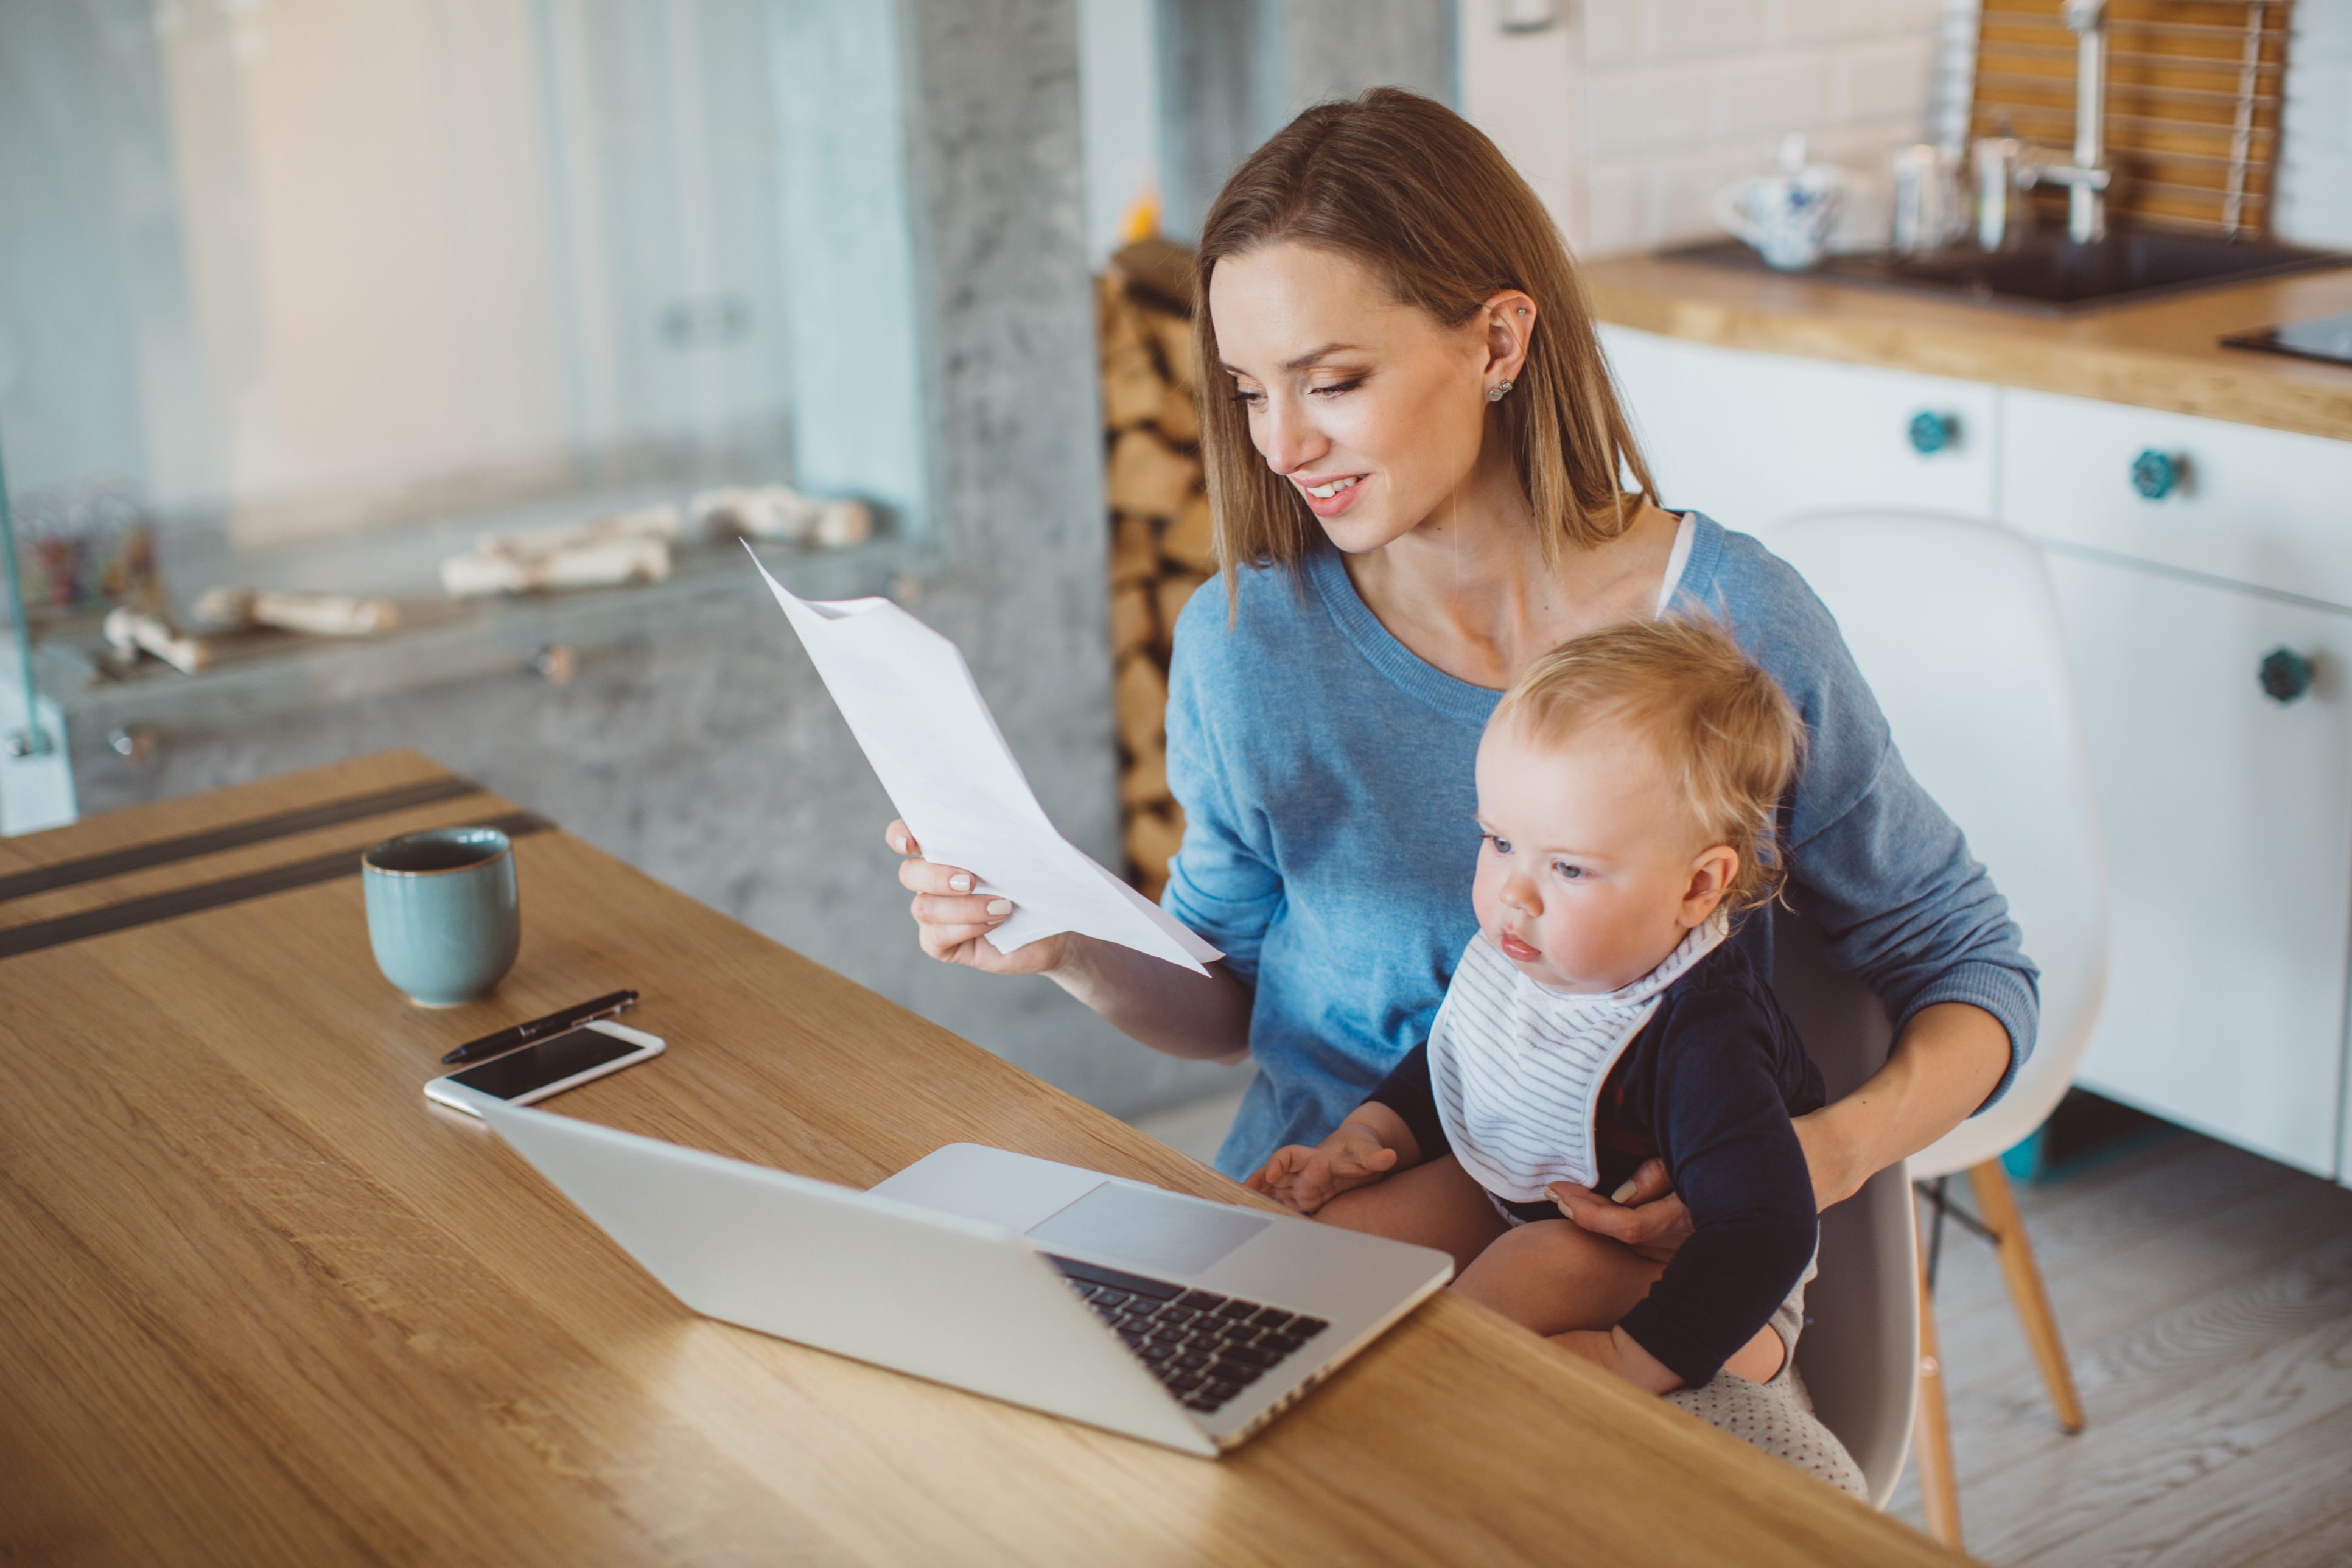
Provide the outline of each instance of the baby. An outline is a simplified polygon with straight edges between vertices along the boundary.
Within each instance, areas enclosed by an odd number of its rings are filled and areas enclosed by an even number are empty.
[[[1319,1145],[1280,1148],[1249,1183],[1303,1214],[1454,1251],[1463,1267],[1454,1288],[1654,1393],[1706,1384],[1724,1368],[1760,1384],[1791,1355],[1817,1233],[1814,1188],[1791,1120],[1823,1102],[1822,1081],[1763,980],[1727,937],[1733,914],[1769,901],[1781,878],[1774,815],[1796,769],[1804,731],[1782,691],[1714,626],[1681,620],[1626,624],[1574,639],[1538,660],[1504,696],[1489,721],[1475,762],[1481,847],[1472,897],[1479,929],[1462,955],[1427,1040]],[[1651,1155],[1661,1157],[1696,1228],[1663,1263],[1574,1226],[1546,1195],[1554,1183],[1615,1191]]]

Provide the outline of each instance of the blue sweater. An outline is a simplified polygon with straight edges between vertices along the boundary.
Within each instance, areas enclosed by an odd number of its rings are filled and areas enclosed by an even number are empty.
[[[1456,679],[1417,658],[1389,634],[1356,593],[1336,550],[1319,543],[1299,569],[1244,569],[1231,625],[1222,579],[1197,591],[1177,624],[1168,718],[1169,778],[1186,826],[1162,903],[1225,952],[1227,968],[1254,988],[1249,1047],[1258,1069],[1216,1163],[1228,1175],[1245,1176],[1283,1143],[1318,1142],[1427,1035],[1456,958],[1476,928],[1470,896],[1477,853],[1474,767],[1476,745],[1500,693]],[[2006,905],[1958,829],[1909,774],[1831,616],[1794,570],[1753,541],[1695,514],[1694,542],[1676,591],[1676,606],[1718,618],[1786,691],[1809,728],[1809,751],[1782,816],[1794,897],[1822,928],[1832,963],[1862,978],[1883,999],[1897,1026],[1932,1003],[1966,1001],[1990,1011],[2009,1031],[2012,1059],[1995,1099],[2032,1048],[2037,982]],[[1771,920],[1759,910],[1736,937],[1760,973],[1770,973]]]

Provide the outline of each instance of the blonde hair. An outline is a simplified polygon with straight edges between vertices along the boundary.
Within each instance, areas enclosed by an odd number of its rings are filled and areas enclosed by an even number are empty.
[[[1489,721],[1489,730],[1508,724],[1535,744],[1558,747],[1597,726],[1619,722],[1653,749],[1706,842],[1734,847],[1741,861],[1723,901],[1735,911],[1767,904],[1777,895],[1787,875],[1777,832],[1778,810],[1801,759],[1805,736],[1802,721],[1777,682],[1748,658],[1727,630],[1709,621],[1679,618],[1624,623],[1573,638],[1535,660],[1504,695]]]
[[[1218,262],[1289,240],[1345,256],[1370,267],[1399,301],[1420,308],[1446,328],[1461,327],[1496,292],[1517,289],[1540,309],[1518,376],[1492,413],[1537,520],[1545,560],[1555,560],[1563,545],[1588,547],[1621,535],[1641,512],[1628,499],[1655,502],[1654,487],[1617,396],[1567,249],[1544,206],[1488,137],[1444,105],[1400,89],[1386,88],[1307,109],[1248,157],[1225,184],[1207,216],[1195,262],[1195,349],[1200,386],[1213,389],[1223,370],[1208,296]],[[1270,469],[1251,441],[1245,411],[1230,397],[1203,395],[1202,447],[1220,559],[1227,565],[1296,564],[1323,533],[1295,487]]]

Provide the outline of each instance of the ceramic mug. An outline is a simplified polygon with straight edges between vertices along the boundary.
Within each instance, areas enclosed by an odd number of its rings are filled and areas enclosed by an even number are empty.
[[[371,945],[377,965],[388,980],[417,1004],[427,1006],[452,1006],[488,994],[513,964],[520,943],[519,896],[510,839],[497,828],[476,826],[425,830],[392,838],[368,850],[362,858],[363,895]]]
[[[1713,205],[1714,217],[1723,228],[1758,250],[1768,265],[1780,269],[1801,269],[1811,266],[1822,256],[1843,195],[1843,179],[1836,169],[1818,165],[1737,182],[1717,191]]]

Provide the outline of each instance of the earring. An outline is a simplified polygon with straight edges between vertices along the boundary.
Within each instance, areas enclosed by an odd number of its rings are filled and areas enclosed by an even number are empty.
[[[1506,380],[1489,388],[1487,395],[1490,403],[1497,403],[1511,390],[1513,384]]]

